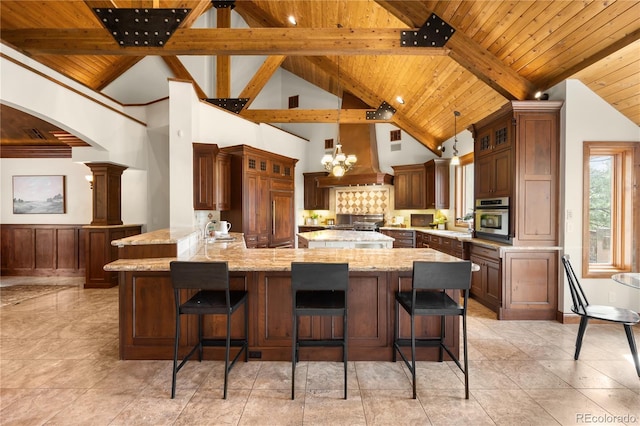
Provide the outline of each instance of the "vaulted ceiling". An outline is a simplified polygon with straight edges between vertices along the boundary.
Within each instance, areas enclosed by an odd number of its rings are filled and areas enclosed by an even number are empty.
[[[233,8],[216,8],[216,28],[192,27],[199,17],[216,5],[226,5],[227,1],[1,1],[0,6],[0,37],[2,42],[96,91],[102,91],[147,55],[161,56],[176,78],[192,78],[180,57],[187,55],[216,55],[216,93],[207,93],[196,84],[200,98],[230,98],[230,55],[266,55],[266,61],[237,97],[250,99],[240,114],[252,120],[270,123],[297,122],[337,122],[370,122],[362,111],[310,110],[257,110],[250,105],[279,66],[325,90],[339,95],[345,89],[376,109],[385,102],[397,111],[391,118],[376,119],[398,126],[432,150],[454,134],[454,110],[459,112],[458,131],[487,116],[509,100],[533,99],[533,95],[569,78],[578,79],[624,115],[640,126],[640,1],[545,1],[289,0],[236,0]],[[167,43],[153,47],[120,47],[93,12],[93,8],[130,8],[134,7],[191,9]],[[437,18],[454,29],[441,48],[430,43],[442,36],[424,23]],[[2,110],[2,147],[15,137],[4,131],[9,115]],[[250,28],[231,28],[231,13],[238,13]],[[413,46],[414,33],[427,40],[426,46]],[[290,15],[298,20],[295,26],[287,20]],[[395,99],[401,95],[404,105]]]

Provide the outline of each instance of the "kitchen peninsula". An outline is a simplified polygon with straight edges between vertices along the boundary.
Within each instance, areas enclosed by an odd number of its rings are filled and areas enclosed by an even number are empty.
[[[113,245],[118,246],[120,259],[105,266],[106,271],[117,271],[119,276],[120,359],[172,359],[174,334],[174,302],[168,264],[174,259],[197,261],[228,261],[232,288],[249,290],[249,356],[254,359],[271,360],[289,360],[291,355],[291,315],[290,262],[348,262],[350,273],[349,306],[349,360],[391,360],[394,320],[394,294],[399,289],[410,290],[413,261],[460,261],[455,257],[430,249],[360,249],[356,248],[280,249],[247,249],[242,234],[232,232],[233,241],[204,243],[196,230],[161,230],[113,241]],[[324,338],[342,335],[342,323],[331,318],[302,318],[300,333],[310,338]],[[314,348],[300,353],[302,360],[337,360],[341,357],[338,348]],[[183,319],[180,352],[187,351],[196,339],[197,325],[195,318]],[[447,343],[458,353],[459,322],[447,317],[445,324]],[[203,329],[206,336],[220,335],[225,328],[224,317],[207,317]],[[430,337],[440,330],[440,318],[433,318],[419,323],[416,335]],[[419,348],[418,359],[437,360],[437,348]],[[242,315],[232,319],[232,338],[243,335]],[[223,359],[221,348],[205,348],[205,359]],[[409,334],[409,317],[402,313],[400,332],[406,338]]]

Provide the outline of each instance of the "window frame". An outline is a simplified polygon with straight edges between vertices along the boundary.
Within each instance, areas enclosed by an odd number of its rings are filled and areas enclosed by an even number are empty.
[[[633,258],[638,259],[639,243],[635,242],[635,250],[633,237],[639,228],[639,213],[637,187],[640,171],[634,169],[634,165],[640,157],[640,142],[583,142],[583,200],[582,207],[583,211],[582,220],[582,275],[586,278],[610,278],[612,274],[631,271],[634,267]],[[612,185],[611,239],[612,255],[611,262],[606,264],[590,264],[590,160],[592,156],[613,156]]]
[[[461,210],[464,208],[462,206],[465,193],[467,189],[463,187],[464,183],[463,175],[463,167],[474,163],[474,152],[469,153],[459,157],[460,164],[455,166],[454,201],[454,206],[455,226],[462,227],[468,227],[467,223],[459,219],[465,216],[466,212]],[[474,205],[467,207],[475,210]],[[473,190],[474,196],[474,202],[475,200],[475,187]]]

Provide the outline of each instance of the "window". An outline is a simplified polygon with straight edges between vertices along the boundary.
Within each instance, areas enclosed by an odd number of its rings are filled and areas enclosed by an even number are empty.
[[[390,141],[392,142],[401,140],[401,130],[391,130],[390,133]]]
[[[474,161],[473,152],[460,157],[460,164],[455,167],[455,208],[456,226],[462,226],[467,227],[468,223],[462,220],[466,215],[473,213],[474,207]]]
[[[592,278],[605,277],[609,278],[613,273],[632,270],[633,246],[633,235],[637,235],[638,225],[638,213],[633,211],[633,199],[638,178],[634,174],[634,149],[637,156],[640,144],[631,142],[584,142],[583,174],[583,276]]]

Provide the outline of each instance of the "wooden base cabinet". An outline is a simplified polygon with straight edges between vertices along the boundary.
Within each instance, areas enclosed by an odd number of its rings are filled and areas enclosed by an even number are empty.
[[[416,248],[416,232],[413,230],[397,230],[383,229],[379,231],[385,235],[389,236],[395,239],[393,242],[393,248]]]
[[[506,252],[503,259],[504,282],[509,284],[504,286],[502,305],[499,312],[499,319],[514,320],[518,319],[537,320],[552,320],[556,319],[558,284],[558,258],[559,254],[557,250],[515,250]]]
[[[482,247],[472,244],[470,250],[470,254],[469,258],[471,262],[479,265],[480,270],[472,273],[471,295],[482,304],[497,313],[501,307],[502,297],[501,260],[497,249],[488,248]]]
[[[169,272],[119,272],[120,359],[172,359],[175,324],[173,293]],[[380,272],[350,271],[348,303],[349,310],[348,329],[349,361],[391,361],[393,352],[393,329],[396,314],[394,300],[395,291],[411,289],[411,272]],[[289,361],[291,357],[292,316],[291,311],[291,271],[231,271],[230,276],[232,289],[243,289],[249,291],[249,358],[271,361]],[[339,318],[307,317],[302,319],[299,330],[300,336],[321,339],[343,336],[342,322]],[[300,360],[340,361],[341,348],[318,348],[300,348]],[[184,354],[197,340],[197,324],[195,318],[184,318],[182,324],[182,332],[179,342],[179,353]],[[416,335],[422,337],[436,337],[440,331],[440,317],[424,317],[416,321]],[[225,334],[225,318],[218,316],[204,316],[204,337],[218,337]],[[447,341],[455,355],[459,350],[459,322],[447,316],[445,323]],[[437,348],[418,348],[417,360],[437,360]],[[232,319],[232,337],[241,336],[244,326],[242,313]],[[406,339],[410,336],[409,316],[403,312],[400,317],[400,336]],[[208,348],[204,352],[204,359],[224,359],[223,348]]]
[[[104,271],[103,266],[118,259],[118,248],[111,245],[111,241],[120,239],[139,234],[141,233],[141,225],[116,225],[114,226],[86,226],[84,229],[85,238],[86,258],[85,280],[84,288],[109,288],[118,285],[118,277],[116,273],[112,272]]]

